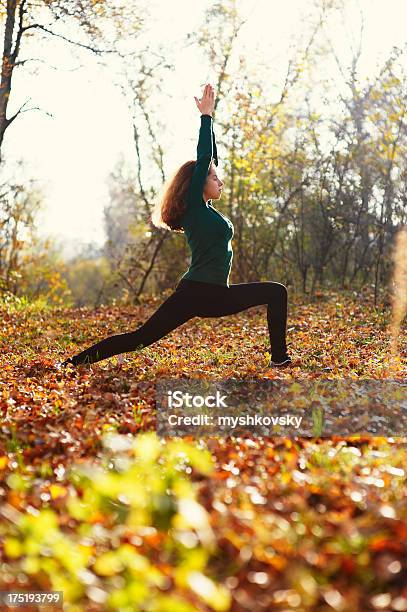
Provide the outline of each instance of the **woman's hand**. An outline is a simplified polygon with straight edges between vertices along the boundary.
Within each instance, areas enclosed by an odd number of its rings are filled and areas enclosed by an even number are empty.
[[[198,109],[202,114],[207,114],[212,116],[214,108],[214,89],[210,84],[206,84],[204,89],[202,97],[200,100],[194,96],[195,101]]]

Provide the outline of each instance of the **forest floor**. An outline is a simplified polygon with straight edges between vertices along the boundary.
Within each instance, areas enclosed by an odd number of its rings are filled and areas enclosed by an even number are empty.
[[[372,299],[349,293],[328,292],[311,304],[301,296],[290,299],[288,318],[288,343],[294,366],[281,370],[267,368],[268,340],[265,305],[235,315],[216,319],[193,319],[144,351],[124,354],[121,363],[116,357],[76,370],[59,370],[55,364],[107,336],[137,329],[163,300],[153,299],[140,306],[63,309],[3,309],[0,314],[0,407],[2,411],[0,437],[0,489],[1,539],[8,542],[1,550],[2,574],[0,589],[46,588],[46,570],[26,562],[32,552],[16,543],[22,533],[16,517],[52,508],[61,527],[73,533],[79,528],[67,511],[66,498],[75,486],[68,471],[72,465],[90,460],[101,461],[105,434],[121,434],[130,437],[156,430],[156,382],[161,379],[309,381],[324,380],[407,380],[407,325],[400,330],[398,356],[390,356],[389,308],[374,307]],[[400,436],[260,437],[244,436],[187,440],[210,452],[214,470],[201,474],[198,467],[187,470],[200,506],[205,509],[216,546],[203,573],[226,590],[210,593],[209,582],[177,589],[186,602],[177,604],[178,610],[206,610],[407,610],[407,542],[406,433],[401,427]],[[79,581],[83,589],[82,602],[69,610],[105,610],[103,597],[89,587],[91,560]],[[164,572],[164,555],[158,532],[149,561]],[[106,587],[107,573],[100,570],[97,579]],[[195,540],[190,538],[184,548],[193,549]],[[114,549],[118,542],[112,540],[105,549]]]

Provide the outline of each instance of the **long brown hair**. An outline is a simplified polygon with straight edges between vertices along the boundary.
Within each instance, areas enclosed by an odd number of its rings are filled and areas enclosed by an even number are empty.
[[[184,163],[164,185],[162,191],[162,195],[155,206],[151,216],[152,223],[157,227],[180,232],[184,231],[180,221],[182,215],[186,208],[186,198],[193,173],[196,162],[192,160]]]

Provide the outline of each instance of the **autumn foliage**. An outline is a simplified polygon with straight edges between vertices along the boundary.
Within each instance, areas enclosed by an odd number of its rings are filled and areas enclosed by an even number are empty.
[[[371,295],[325,293],[311,303],[293,295],[290,303],[288,339],[295,366],[282,372],[267,368],[267,338],[264,306],[215,320],[196,318],[142,352],[125,354],[121,364],[116,358],[67,372],[56,369],[55,362],[100,338],[139,326],[158,305],[154,299],[137,308],[63,309],[3,308],[1,319],[1,411],[0,490],[2,590],[62,590],[69,610],[255,610],[403,610],[407,604],[406,577],[406,495],[404,438],[355,437],[343,438],[258,438],[158,439],[155,433],[155,384],[160,377],[175,378],[230,379],[406,378],[406,327],[402,324],[398,340],[399,353],[390,357],[390,311],[384,304],[374,308]]]

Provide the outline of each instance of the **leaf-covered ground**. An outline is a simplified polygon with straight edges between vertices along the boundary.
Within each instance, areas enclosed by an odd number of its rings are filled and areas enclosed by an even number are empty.
[[[102,436],[108,432],[133,435],[155,429],[155,385],[158,378],[245,379],[407,378],[407,328],[400,330],[398,358],[390,357],[389,309],[374,307],[371,298],[350,294],[328,293],[313,304],[292,296],[289,305],[288,340],[295,367],[283,370],[268,369],[265,354],[269,349],[264,306],[219,319],[194,319],[144,351],[125,355],[121,364],[114,358],[73,371],[59,371],[54,364],[107,336],[135,329],[159,306],[160,298],[138,307],[115,308],[2,311],[0,324],[1,376],[0,501],[4,526],[10,522],[10,507],[23,513],[30,509],[54,508],[62,522],[66,509],[62,501],[69,487],[66,475],[72,464],[102,457]],[[190,470],[200,504],[207,510],[217,546],[208,563],[208,574],[231,593],[230,610],[407,610],[407,524],[406,519],[405,438],[369,438],[297,439],[244,437],[209,439],[200,443],[210,450],[216,469],[209,476]],[[44,587],[32,573],[29,582],[15,566],[19,556],[2,549],[2,589]],[[30,474],[32,487],[14,486],[18,474]],[[211,610],[210,599],[193,601],[193,609]],[[104,609],[91,596],[83,609]],[[158,557],[161,542],[157,536]]]

